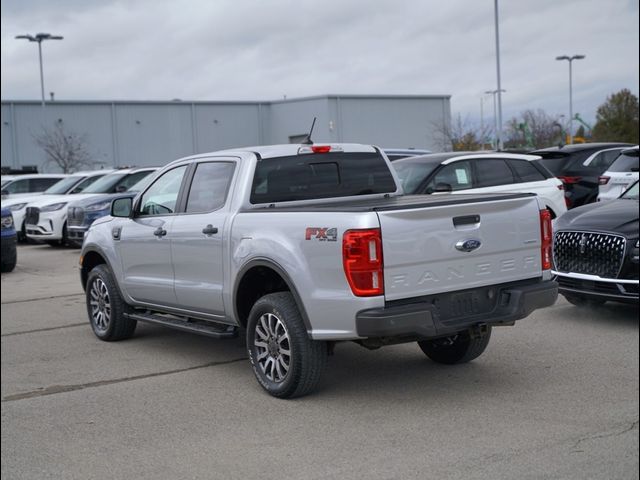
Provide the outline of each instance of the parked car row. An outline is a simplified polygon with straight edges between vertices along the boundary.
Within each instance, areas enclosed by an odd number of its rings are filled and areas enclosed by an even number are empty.
[[[154,171],[157,167],[141,167],[75,173],[57,178],[56,183],[42,192],[23,193],[16,195],[11,194],[2,201],[2,205],[11,211],[19,240],[28,239],[53,245],[66,244],[73,241],[78,247],[82,240],[82,233],[94,219],[107,214],[110,203],[102,195],[120,193],[130,190],[132,186]],[[76,214],[74,226],[69,226],[67,219],[69,205],[74,205]],[[78,207],[88,212],[78,224]]]

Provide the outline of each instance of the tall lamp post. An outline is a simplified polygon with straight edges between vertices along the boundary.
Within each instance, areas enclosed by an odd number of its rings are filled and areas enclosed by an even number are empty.
[[[42,49],[42,41],[47,40],[61,40],[64,38],[62,36],[54,35],[47,33],[38,33],[35,35],[26,34],[24,35],[19,35],[14,38],[19,39],[25,39],[31,42],[38,42],[39,60],[40,72],[41,94],[41,98],[42,108],[46,107],[45,106],[44,81],[43,72]]]
[[[573,129],[572,125],[573,119],[572,94],[572,62],[575,60],[580,60],[585,58],[585,55],[574,55],[570,57],[566,55],[561,56],[557,56],[555,60],[560,61],[567,60],[569,63],[569,122],[568,126],[569,134],[569,144],[573,144]]]
[[[494,117],[495,139],[495,149],[500,151],[501,147],[501,138],[499,130],[500,129],[499,124],[499,120],[497,110],[496,94],[503,93],[507,91],[503,89],[490,90],[483,92],[487,95],[493,95],[493,111]]]

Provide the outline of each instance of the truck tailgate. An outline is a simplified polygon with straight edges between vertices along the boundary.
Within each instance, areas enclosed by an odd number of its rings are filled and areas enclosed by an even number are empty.
[[[408,209],[376,209],[382,233],[385,297],[388,301],[422,296],[520,280],[541,276],[541,245],[539,207],[535,196],[481,200],[463,203],[456,203],[457,196],[450,201]]]

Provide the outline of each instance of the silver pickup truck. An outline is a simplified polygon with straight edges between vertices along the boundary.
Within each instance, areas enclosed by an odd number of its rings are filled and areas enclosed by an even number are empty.
[[[304,395],[317,386],[330,354],[338,341],[353,341],[371,349],[391,344],[415,342],[432,361],[448,364],[472,361],[486,349],[493,326],[512,325],[536,309],[554,304],[558,290],[551,273],[551,218],[534,194],[405,196],[385,154],[376,147],[355,144],[313,145],[302,144],[237,149],[193,156],[174,161],[155,174],[148,187],[134,198],[114,199],[110,215],[95,222],[86,235],[80,259],[81,275],[91,327],[98,338],[110,342],[131,337],[139,320],[219,338],[236,336],[238,331],[245,331],[248,355],[259,383],[271,395],[282,398]]]

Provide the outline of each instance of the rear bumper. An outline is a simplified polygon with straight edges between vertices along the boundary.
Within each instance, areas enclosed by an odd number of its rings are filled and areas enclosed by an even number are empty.
[[[405,337],[430,338],[447,335],[466,330],[480,323],[495,326],[503,324],[511,324],[515,321],[524,318],[537,309],[553,305],[556,301],[558,293],[558,284],[554,281],[541,281],[531,284],[505,285],[497,286],[497,294],[494,307],[489,312],[473,313],[473,300],[471,300],[471,313],[460,315],[443,315],[442,303],[454,301],[452,296],[460,293],[436,295],[428,297],[421,301],[400,305],[396,305],[360,311],[356,317],[357,334],[362,337]]]

